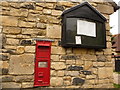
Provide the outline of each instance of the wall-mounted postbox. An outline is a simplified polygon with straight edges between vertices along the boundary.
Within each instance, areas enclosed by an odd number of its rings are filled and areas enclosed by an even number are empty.
[[[50,84],[50,62],[51,48],[51,41],[49,40],[37,40],[36,43],[36,56],[35,63],[35,67],[34,71],[35,69],[34,78],[34,86],[49,86]]]
[[[64,47],[77,47],[94,48],[106,48],[106,31],[105,26],[106,18],[101,14],[87,2],[85,2],[81,4],[71,8],[63,12],[62,17],[62,34],[61,45]]]

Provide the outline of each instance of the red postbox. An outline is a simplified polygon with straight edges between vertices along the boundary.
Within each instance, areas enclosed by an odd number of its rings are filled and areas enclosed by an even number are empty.
[[[46,40],[48,41],[41,40],[39,42],[37,39],[36,44],[36,54],[35,67],[34,82],[34,86],[49,86],[50,84],[50,62],[51,48],[51,41]]]

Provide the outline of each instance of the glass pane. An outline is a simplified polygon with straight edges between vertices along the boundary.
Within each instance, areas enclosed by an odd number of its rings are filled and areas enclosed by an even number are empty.
[[[47,62],[38,62],[38,67],[47,67]]]

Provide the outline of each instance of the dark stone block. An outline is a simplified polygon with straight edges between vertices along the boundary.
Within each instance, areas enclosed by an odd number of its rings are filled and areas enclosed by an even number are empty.
[[[34,11],[35,7],[33,4],[25,4],[27,5],[23,5],[19,8],[31,9],[33,9]]]
[[[80,56],[70,55],[64,55],[66,56],[62,56],[61,59],[68,60],[76,60],[80,58]]]
[[[80,78],[74,78],[72,83],[74,84],[72,85],[83,85],[85,82],[85,80]]]
[[[8,56],[6,55],[0,55],[0,60],[6,61],[8,58]]]
[[[32,45],[33,44],[31,40],[23,40],[19,43],[22,45]]]
[[[83,70],[83,67],[79,66],[70,66],[69,65],[68,70],[70,70],[73,71],[71,70],[78,71]]]
[[[85,75],[91,75],[93,73],[90,71],[80,71]]]
[[[3,68],[2,69],[2,74],[4,75],[8,74],[8,71],[10,70]]]
[[[63,11],[65,9],[64,6],[56,5],[55,8],[55,10],[59,10]]]
[[[98,55],[97,57],[97,61],[100,62],[105,62],[106,61],[106,57],[102,55]]]

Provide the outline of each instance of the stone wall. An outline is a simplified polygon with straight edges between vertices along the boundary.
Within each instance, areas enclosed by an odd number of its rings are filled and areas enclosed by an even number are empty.
[[[51,49],[51,78],[50,87],[76,88],[110,88],[114,86],[112,86],[113,80],[113,71],[111,53],[111,37],[109,30],[110,30],[109,21],[109,15],[113,13],[114,12],[113,8],[110,3],[100,2],[91,2],[90,4],[94,7],[100,12],[107,18],[106,26],[107,42],[107,48],[98,50],[93,49],[77,48],[64,48],[59,45],[59,41],[61,40],[61,19],[60,17],[63,11],[73,6],[80,4],[80,2],[41,2],[43,3],[37,2],[5,2],[5,1],[0,3],[1,8],[2,6],[2,11],[0,12],[2,21],[0,32],[2,33],[1,38],[2,36],[2,50],[1,48],[2,53],[0,53],[0,54],[2,61],[0,61],[0,65],[2,65],[2,87],[5,88],[22,88],[33,87],[34,79],[34,71],[35,49],[35,41],[31,40],[34,38],[47,38],[55,40],[52,44]]]

